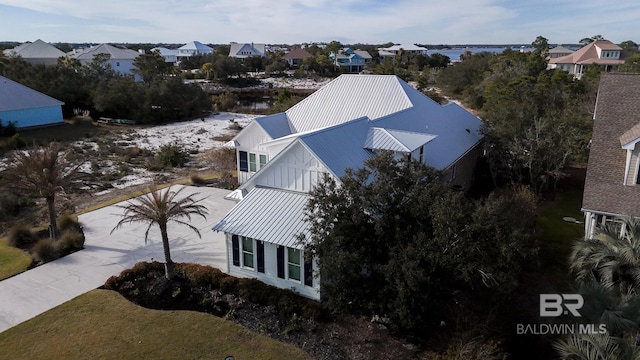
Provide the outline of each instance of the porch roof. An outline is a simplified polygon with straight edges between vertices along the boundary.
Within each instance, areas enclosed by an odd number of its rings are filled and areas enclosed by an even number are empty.
[[[310,235],[309,225],[304,219],[304,209],[310,197],[309,194],[271,188],[257,187],[252,190],[219,222],[214,226],[212,230],[248,237],[267,242],[288,247],[302,249],[303,245],[298,241],[298,237],[301,233],[308,239]]]

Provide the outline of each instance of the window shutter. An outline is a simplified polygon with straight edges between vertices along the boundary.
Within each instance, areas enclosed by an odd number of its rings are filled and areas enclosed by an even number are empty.
[[[233,265],[238,266],[240,266],[239,253],[239,240],[237,235],[232,235],[232,249]]]
[[[277,249],[277,276],[284,279],[285,277],[285,269],[284,258],[285,248],[282,246],[278,246]]]
[[[265,272],[264,265],[264,243],[261,241],[256,241],[257,245],[257,271],[263,273]]]
[[[313,267],[312,262],[311,260],[307,260],[305,255],[304,268],[304,284],[307,286],[313,286]]]

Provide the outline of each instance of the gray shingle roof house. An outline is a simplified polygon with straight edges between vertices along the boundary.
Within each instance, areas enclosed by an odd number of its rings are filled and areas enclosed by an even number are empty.
[[[11,122],[15,123],[17,128],[21,129],[59,124],[63,123],[62,106],[62,102],[30,88],[4,77],[0,76],[0,120],[4,126]]]
[[[640,217],[640,177],[638,173],[640,169],[640,74],[618,73],[606,73],[601,76],[595,109],[593,132],[588,163],[582,207],[585,217],[585,237],[593,236],[596,226],[612,220],[616,215],[629,215]]]
[[[419,161],[444,171],[444,180],[453,186],[464,188],[470,185],[476,161],[481,151],[482,136],[480,132],[482,121],[456,104],[440,105],[394,75],[341,75],[283,113],[257,118],[235,137],[229,144],[236,148],[239,181],[242,185],[228,197],[239,202],[213,229],[225,233],[228,256],[227,271],[234,276],[253,277],[272,285],[293,290],[312,299],[320,299],[320,278],[312,276],[317,266],[315,261],[304,263],[304,247],[295,236],[308,232],[308,225],[304,220],[304,207],[309,197],[308,193],[327,175],[339,182],[346,169],[362,167],[365,161],[384,149],[392,151],[396,158]]]
[[[14,56],[18,56],[27,62],[33,65],[41,64],[44,65],[55,65],[59,57],[64,57],[66,54],[52,45],[38,39],[37,41],[24,43],[12,49],[8,49],[3,52],[5,56],[9,57]]]

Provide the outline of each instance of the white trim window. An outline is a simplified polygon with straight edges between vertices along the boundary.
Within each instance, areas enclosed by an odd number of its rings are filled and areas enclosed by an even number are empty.
[[[301,250],[292,248],[287,248],[287,275],[288,279],[293,280],[299,282],[301,281],[301,271],[302,267],[301,258]]]
[[[242,267],[254,269],[255,268],[254,257],[254,242],[252,238],[242,237],[241,247],[242,255]]]

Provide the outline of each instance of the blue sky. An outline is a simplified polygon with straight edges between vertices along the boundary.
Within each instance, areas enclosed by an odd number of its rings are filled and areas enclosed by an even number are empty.
[[[221,44],[233,41],[278,44],[288,44],[337,40],[345,44],[360,43],[379,44],[387,42],[429,44],[529,44],[539,35],[546,37],[550,43],[577,43],[580,39],[598,34],[615,43],[630,40],[640,43],[640,1],[634,0],[340,0],[111,0],[104,1],[84,0],[0,0],[0,41],[32,41],[39,39],[49,42],[74,42],[185,43],[195,40],[205,43]]]

